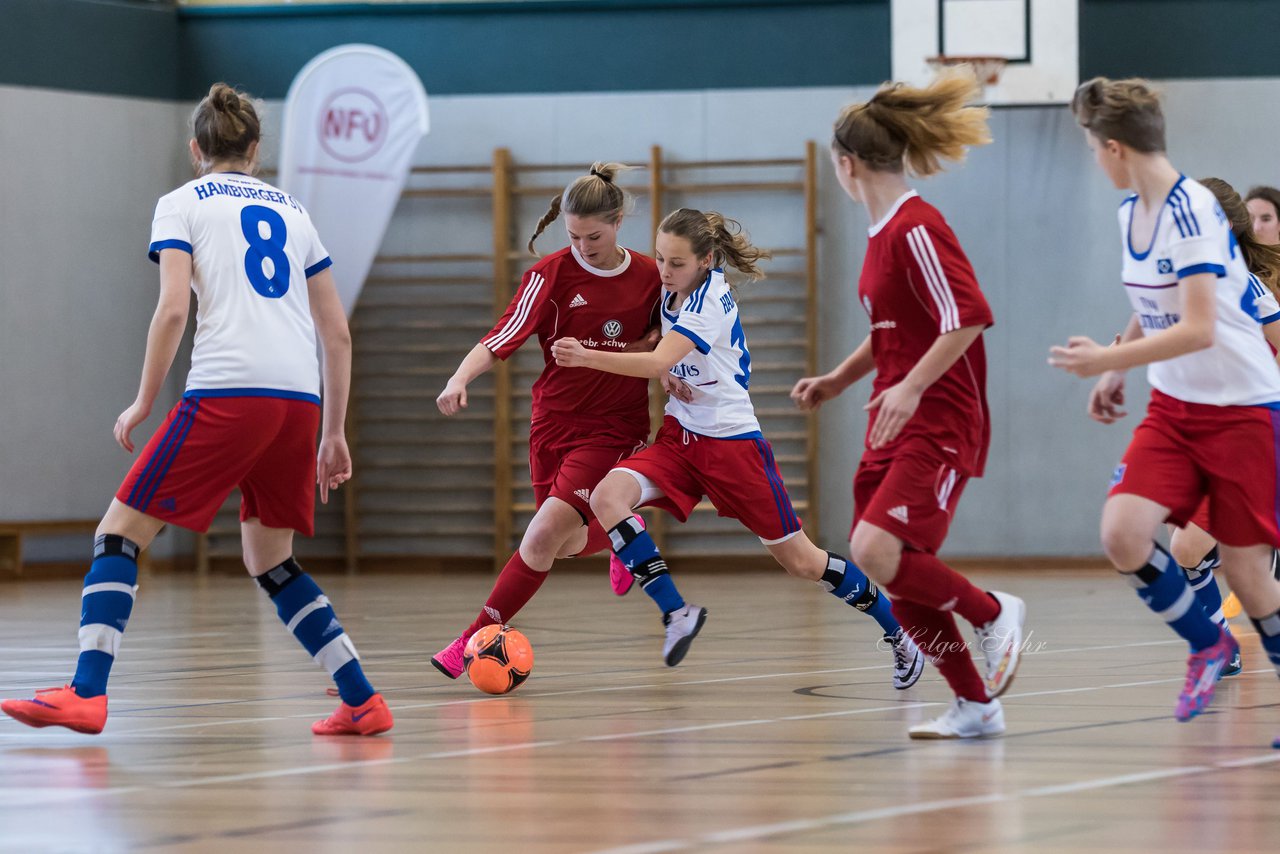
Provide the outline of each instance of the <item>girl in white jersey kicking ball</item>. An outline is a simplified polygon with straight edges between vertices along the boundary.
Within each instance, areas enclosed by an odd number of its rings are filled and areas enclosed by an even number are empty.
[[[874,618],[883,630],[894,657],[893,685],[901,690],[914,684],[923,669],[922,655],[891,613],[889,602],[856,566],[842,557],[819,549],[803,532],[753,408],[748,391],[752,365],[733,290],[722,269],[729,265],[751,279],[763,276],[756,263],[768,255],[748,242],[736,223],[714,212],[680,209],[664,218],[656,238],[657,260],[664,288],[661,306],[663,338],[651,353],[612,353],[584,348],[575,338],[562,338],[552,345],[557,364],[639,377],[674,376],[687,382],[691,393],[670,398],[655,444],[618,464],[600,483],[591,496],[591,509],[610,537],[612,549],[662,611],[666,632],[663,657],[668,667],[680,663],[707,617],[706,609],[683,601],[654,542],[633,510],[640,506],[659,506],[683,522],[706,495],[722,516],[737,519],[756,535],[788,573],[821,583],[827,591]]]
[[[3,701],[0,710],[33,727],[61,726],[85,733],[100,733],[107,719],[107,680],[133,607],[137,586],[137,559],[166,523],[204,532],[233,488],[240,488],[243,559],[248,572],[271,599],[287,629],[334,679],[343,702],[331,716],[312,725],[319,735],[372,735],[392,728],[392,714],[365,677],[355,649],[322,591],[292,557],[294,531],[312,536],[316,483],[322,499],[351,477],[352,465],[343,430],[350,378],[350,336],[326,252],[306,211],[290,196],[250,175],[257,166],[260,123],[251,99],[223,84],[215,84],[196,110],[190,150],[200,176],[160,199],[154,218],[149,256],[160,266],[160,299],[150,327],[138,397],[115,422],[115,439],[128,453],[134,450],[131,432],[150,414],[185,330],[191,290],[200,304],[186,392],[137,459],[98,527],[92,563],[84,581],[79,637],[81,651],[71,684],[37,692],[35,699]],[[323,411],[316,349],[317,337],[323,354]]]
[[[1227,217],[1210,190],[1178,173],[1165,154],[1164,121],[1159,99],[1145,81],[1096,78],[1079,86],[1071,106],[1101,169],[1116,187],[1137,191],[1122,202],[1119,215],[1123,252],[1122,276],[1134,310],[1118,344],[1106,348],[1085,337],[1072,337],[1066,346],[1052,348],[1049,363],[1082,377],[1101,375],[1089,398],[1089,414],[1099,420],[1113,420],[1122,414],[1124,371],[1146,364],[1152,393],[1146,418],[1139,425],[1115,475],[1102,518],[1102,542],[1107,555],[1151,609],[1191,646],[1186,679],[1174,715],[1183,722],[1202,712],[1212,698],[1218,676],[1227,667],[1239,646],[1200,605],[1172,557],[1152,539],[1163,521],[1186,524],[1204,497],[1209,498],[1210,528],[1219,543],[1222,569],[1257,629],[1264,649],[1280,671],[1280,585],[1270,572],[1271,549],[1279,545],[1276,448],[1280,440],[1280,373],[1256,320],[1241,307],[1251,291],[1248,271]],[[1252,464],[1239,465],[1243,454]]]

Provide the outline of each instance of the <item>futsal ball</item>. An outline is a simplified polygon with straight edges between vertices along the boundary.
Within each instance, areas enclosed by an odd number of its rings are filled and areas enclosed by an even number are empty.
[[[511,692],[521,685],[529,676],[534,662],[534,655],[528,639],[519,631],[504,625],[493,624],[482,628],[469,639],[464,651],[464,668],[473,684],[481,691],[491,694],[503,694]]]

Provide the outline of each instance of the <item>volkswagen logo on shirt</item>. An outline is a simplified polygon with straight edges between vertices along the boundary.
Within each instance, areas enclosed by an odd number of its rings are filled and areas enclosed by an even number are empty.
[[[602,332],[608,339],[616,339],[623,333],[623,326],[618,320],[608,320],[602,327]]]

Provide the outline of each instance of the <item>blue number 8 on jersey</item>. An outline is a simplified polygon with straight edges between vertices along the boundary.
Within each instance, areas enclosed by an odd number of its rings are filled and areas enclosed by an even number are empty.
[[[248,244],[244,260],[245,271],[254,290],[263,297],[277,299],[288,292],[290,281],[290,265],[284,249],[287,236],[285,221],[276,211],[261,205],[249,205],[242,208],[240,217],[242,232]],[[272,266],[272,275],[268,277],[264,268],[265,259],[270,259]],[[268,235],[263,237],[262,224],[267,225]]]

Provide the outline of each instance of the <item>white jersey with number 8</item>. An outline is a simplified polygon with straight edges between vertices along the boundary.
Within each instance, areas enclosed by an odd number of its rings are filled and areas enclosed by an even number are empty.
[[[193,255],[192,287],[198,299],[197,327],[186,393],[205,397],[266,396],[319,401],[319,368],[306,279],[332,264],[305,209],[293,197],[253,177],[238,173],[212,173],[184,185],[159,199],[154,216],[149,254],[157,263],[162,249],[178,249]]]

